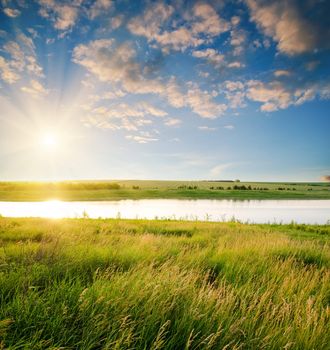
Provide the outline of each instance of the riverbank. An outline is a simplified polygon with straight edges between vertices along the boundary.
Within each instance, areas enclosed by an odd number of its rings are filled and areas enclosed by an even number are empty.
[[[330,226],[290,225],[245,225],[237,223],[212,223],[168,221],[65,219],[65,220],[0,218],[0,347],[14,349],[76,348],[83,349],[101,348],[108,349],[189,349],[256,348],[326,349],[330,341],[328,286],[330,282],[330,255],[329,248]]]
[[[245,182],[187,181],[154,181],[128,180],[126,181],[80,181],[74,182],[70,181],[64,182],[45,183],[39,182],[0,182],[0,201],[41,201],[55,199],[66,201],[97,201],[131,199],[233,199],[241,200],[248,199],[330,199],[330,183],[265,183]]]

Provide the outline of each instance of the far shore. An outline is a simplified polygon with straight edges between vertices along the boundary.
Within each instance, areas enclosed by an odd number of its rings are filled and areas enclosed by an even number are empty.
[[[323,182],[315,183],[299,183],[287,182],[283,183],[267,182],[214,181],[162,181],[140,180],[110,180],[108,181],[75,181],[53,182],[0,182],[0,201],[42,201],[55,199],[69,201],[103,201],[110,200],[139,199],[225,199],[248,200],[275,199],[330,199],[330,183]]]

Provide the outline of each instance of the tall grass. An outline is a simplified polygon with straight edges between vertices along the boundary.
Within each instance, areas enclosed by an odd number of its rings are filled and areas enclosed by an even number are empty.
[[[330,342],[330,286],[329,226],[281,225],[245,225],[237,223],[212,223],[126,220],[94,220],[84,219],[66,220],[12,219],[0,218],[0,348],[7,349],[327,349]]]

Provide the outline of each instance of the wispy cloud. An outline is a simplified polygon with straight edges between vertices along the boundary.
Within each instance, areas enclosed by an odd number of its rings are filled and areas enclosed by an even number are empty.
[[[24,93],[28,93],[29,94],[33,97],[36,98],[40,98],[45,96],[48,95],[49,92],[41,83],[36,80],[31,80],[28,86],[25,86],[21,87],[21,89]]]
[[[219,180],[221,175],[222,177],[225,173],[226,169],[230,168],[236,165],[234,164],[236,163],[222,163],[224,164],[219,164],[215,166],[214,166],[210,169],[209,174],[211,178],[211,179],[215,179]]]
[[[274,76],[277,77],[288,77],[292,75],[292,72],[288,70],[277,70],[274,72]]]
[[[4,8],[3,11],[8,17],[15,18],[19,16],[20,16],[21,13],[22,12],[17,9],[10,8],[6,7],[8,8]]]
[[[147,136],[132,135],[128,135],[127,134],[126,139],[134,141],[141,144],[146,144],[146,143],[158,141],[158,139],[153,137]]]
[[[113,5],[113,4],[112,0],[97,0],[95,1],[94,1],[90,8],[87,11],[89,16],[92,20],[101,15],[108,11]]]
[[[228,130],[233,130],[235,128],[234,125],[228,124],[230,125],[225,125],[224,128]]]
[[[173,118],[169,118],[163,123],[167,126],[174,127],[176,127],[182,124],[182,120],[181,119]]]
[[[218,128],[206,126],[198,126],[198,129],[204,131],[216,131],[217,129]]]
[[[155,122],[150,118],[162,118],[166,116],[167,112],[153,106],[149,102],[142,101],[135,104],[129,105],[125,103],[113,104],[111,106],[107,107],[101,105],[92,109],[91,108],[87,108],[86,114],[83,119],[85,125],[106,129],[117,130],[124,129],[122,130],[137,131],[147,125],[153,124]]]

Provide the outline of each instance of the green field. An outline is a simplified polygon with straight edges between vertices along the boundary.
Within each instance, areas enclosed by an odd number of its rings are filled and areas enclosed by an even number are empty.
[[[192,181],[157,181],[127,180],[125,181],[81,181],[71,182],[73,181],[46,183],[48,182],[0,182],[0,201],[35,201],[55,199],[74,201],[107,200],[160,198],[179,199],[295,199],[330,199],[330,183],[268,183],[246,182]]]
[[[222,223],[162,221],[68,219],[61,220],[0,218],[0,349],[174,349],[328,349],[330,341],[330,253],[329,248],[330,226],[286,225],[246,225],[238,223]]]

